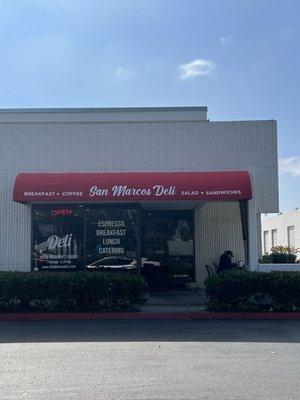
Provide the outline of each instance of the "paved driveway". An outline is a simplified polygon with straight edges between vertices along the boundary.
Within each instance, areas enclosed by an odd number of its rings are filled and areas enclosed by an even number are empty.
[[[114,399],[223,399],[287,400],[300,398],[300,321],[155,321],[119,321],[0,323],[0,399],[64,400],[69,399],[83,400]]]

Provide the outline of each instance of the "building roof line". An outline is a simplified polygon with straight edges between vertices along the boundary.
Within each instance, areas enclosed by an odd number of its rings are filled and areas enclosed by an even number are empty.
[[[188,111],[207,111],[207,106],[179,106],[177,107],[124,107],[102,108],[87,108],[83,107],[75,108],[1,108],[0,113],[115,113],[148,112],[165,112]]]

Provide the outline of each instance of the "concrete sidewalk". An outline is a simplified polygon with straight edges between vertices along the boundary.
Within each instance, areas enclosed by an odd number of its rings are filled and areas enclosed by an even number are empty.
[[[150,297],[146,305],[149,306],[174,306],[178,307],[187,306],[187,307],[194,306],[201,306],[202,308],[206,306],[208,302],[208,300],[204,290],[191,291],[183,290],[169,290],[171,291],[160,292],[156,292],[150,293]]]

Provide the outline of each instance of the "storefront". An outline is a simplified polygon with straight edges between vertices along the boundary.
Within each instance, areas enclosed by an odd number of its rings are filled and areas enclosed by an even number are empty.
[[[33,270],[95,270],[134,271],[143,274],[151,285],[157,287],[171,287],[174,276],[186,276],[190,282],[195,281],[195,251],[194,209],[202,205],[207,201],[236,201],[246,206],[246,202],[252,198],[251,183],[248,172],[242,171],[228,172],[142,173],[61,173],[24,173],[17,176],[14,188],[13,201],[32,205],[32,258],[31,265]],[[247,232],[247,218],[242,219]],[[247,248],[244,255],[248,258]],[[162,203],[166,209],[161,209]]]
[[[195,282],[201,286],[206,276],[205,264],[216,262],[223,251],[229,249],[250,268],[255,269],[259,255],[260,212],[275,211],[278,206],[276,125],[275,121],[260,121],[217,123],[206,121],[206,108],[188,108],[85,110],[3,110],[0,114],[1,145],[7,158],[7,168],[1,174],[3,191],[1,199],[0,218],[9,235],[0,239],[1,270],[99,270],[132,271],[143,274],[153,287],[166,287],[176,283],[174,277],[187,276],[189,282]],[[262,159],[261,145],[269,147]]]
[[[68,204],[34,204],[32,208],[32,269],[36,271],[41,270],[54,270],[67,271],[82,270],[129,271],[143,274],[152,287],[161,288],[169,288],[173,285],[169,277],[173,271],[184,273],[190,282],[195,280],[193,210],[157,211],[146,211],[138,204]]]

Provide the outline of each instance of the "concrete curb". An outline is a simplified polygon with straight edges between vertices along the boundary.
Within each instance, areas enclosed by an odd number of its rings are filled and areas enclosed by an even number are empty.
[[[80,320],[137,320],[154,319],[189,320],[300,320],[300,312],[225,312],[191,311],[189,312],[117,312],[73,313],[64,312],[60,313],[0,313],[0,322],[42,321],[57,321]]]

